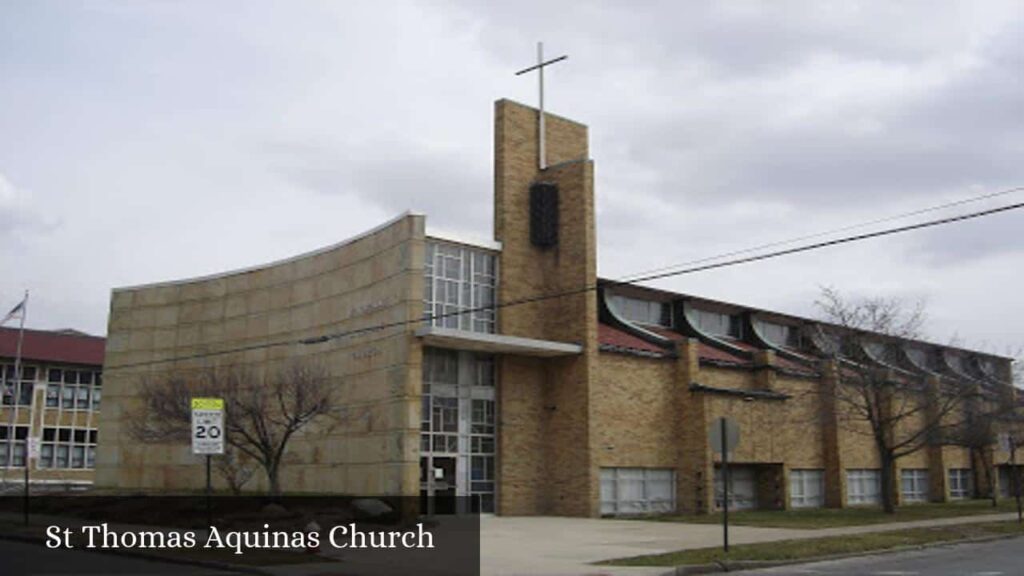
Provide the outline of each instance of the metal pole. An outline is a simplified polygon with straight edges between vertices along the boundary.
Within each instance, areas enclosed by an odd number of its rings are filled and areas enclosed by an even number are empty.
[[[544,90],[543,42],[538,42],[537,52],[538,56],[538,65],[541,65],[538,70],[539,76],[539,117],[538,134],[539,142],[538,147],[539,169],[542,170],[546,169],[545,133]]]
[[[21,309],[19,328],[19,334],[17,342],[14,369],[14,376],[15,388],[11,398],[11,404],[10,408],[12,419],[17,405],[20,400],[21,389],[23,385],[21,370],[21,361],[25,321],[27,314],[27,306],[29,294],[26,289]],[[32,429],[26,434],[24,450],[25,457],[24,462],[24,524],[28,527],[29,521],[29,462],[28,444]],[[9,447],[9,460],[13,465],[13,458],[15,431],[13,426],[8,429]]]
[[[729,488],[730,480],[728,464],[728,446],[726,434],[726,421],[724,417],[719,419],[720,424],[722,457],[723,479],[723,531],[724,551],[728,554],[729,548],[728,516],[729,508]]]
[[[1014,490],[1018,516],[1018,524],[1024,523],[1024,509],[1022,509],[1021,481],[1019,469],[1016,462],[1016,452],[1017,440],[1012,435],[1010,438],[1010,449],[1011,461],[1010,472],[1013,478]]]
[[[211,491],[212,493],[211,476],[211,455],[207,454],[206,457],[206,487],[205,496],[206,504],[207,524],[212,528],[213,524],[212,519]]]
[[[28,453],[28,437],[25,438],[26,445],[25,452],[26,450],[24,476],[24,525],[29,526],[29,505],[30,501],[29,486],[29,469],[30,459]]]

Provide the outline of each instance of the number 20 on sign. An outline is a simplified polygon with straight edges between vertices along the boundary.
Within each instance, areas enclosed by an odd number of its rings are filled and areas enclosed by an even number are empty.
[[[191,398],[192,445],[193,454],[201,455],[224,454],[224,401],[220,398]]]

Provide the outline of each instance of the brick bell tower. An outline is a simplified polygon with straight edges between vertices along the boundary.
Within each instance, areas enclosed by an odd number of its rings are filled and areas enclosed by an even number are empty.
[[[582,344],[582,354],[555,358],[503,357],[500,361],[499,408],[498,513],[596,516],[599,512],[599,473],[592,457],[590,422],[590,382],[597,358],[596,262],[593,167],[588,151],[588,129],[583,125],[545,112],[545,161],[539,162],[539,110],[504,99],[495,104],[494,237],[503,244],[500,266],[499,301],[505,303],[564,292],[568,295],[500,309],[498,332],[507,335]]]

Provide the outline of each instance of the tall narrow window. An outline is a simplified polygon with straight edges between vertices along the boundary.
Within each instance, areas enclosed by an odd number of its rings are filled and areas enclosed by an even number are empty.
[[[421,412],[421,436],[420,444],[421,470],[437,472],[451,462],[460,461],[453,472],[442,472],[445,484],[454,480],[454,487],[471,497],[473,511],[490,512],[494,510],[496,442],[496,414],[494,360],[492,356],[470,352],[429,348],[425,348],[423,354],[423,396]],[[421,479],[421,490],[428,492],[437,487],[426,472]]]
[[[965,468],[963,469],[949,469],[949,488],[950,498],[957,499],[966,499],[972,497],[972,481],[970,469]]]

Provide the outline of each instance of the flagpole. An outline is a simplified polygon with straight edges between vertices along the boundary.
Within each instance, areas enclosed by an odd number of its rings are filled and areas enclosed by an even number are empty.
[[[8,407],[9,415],[7,426],[7,437],[4,441],[7,445],[7,459],[0,467],[2,471],[2,479],[1,483],[6,489],[7,481],[7,472],[13,463],[15,439],[14,428],[17,403],[17,390],[20,386],[21,376],[20,372],[25,320],[25,310],[28,298],[28,290],[26,289],[24,298],[0,324],[11,318],[14,313],[19,313],[20,317],[18,340],[17,338],[14,371],[14,390],[11,390],[11,384],[8,380],[6,370],[0,376],[4,387],[3,396],[7,397],[7,391],[11,392],[10,397],[11,401]],[[27,437],[26,439],[26,464],[27,462]]]
[[[14,368],[16,385],[17,384],[16,392],[19,397],[24,384],[21,372],[22,346],[23,342],[25,321],[27,314],[27,309],[29,293],[26,289],[21,310]],[[25,439],[24,454],[24,522],[27,527],[29,521],[29,502],[30,458],[28,446],[32,430],[29,429]],[[14,437],[12,437],[14,430],[11,426],[7,431],[10,438],[10,460],[13,464]],[[11,415],[15,413],[15,406],[20,399],[12,396]]]

